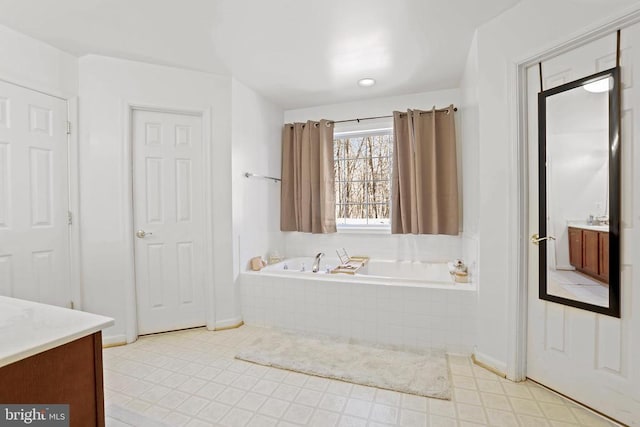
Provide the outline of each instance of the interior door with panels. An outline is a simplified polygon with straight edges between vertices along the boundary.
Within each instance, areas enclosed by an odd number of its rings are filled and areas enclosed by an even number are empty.
[[[527,377],[532,379],[628,425],[640,426],[640,370],[635,362],[640,351],[640,342],[637,338],[640,331],[640,293],[633,289],[634,267],[640,263],[639,229],[635,223],[638,219],[640,196],[637,173],[640,162],[640,151],[634,147],[635,123],[639,123],[640,97],[635,87],[639,77],[640,56],[640,24],[621,29],[621,127],[619,140],[621,153],[621,197],[620,222],[621,250],[620,283],[621,317],[617,318],[539,298],[539,252],[535,246],[529,247],[529,262],[527,360]],[[571,196],[562,200],[547,190],[547,236],[554,236],[557,240],[547,240],[548,256],[557,260],[544,260],[564,277],[581,276],[586,281],[569,285],[578,292],[585,290],[582,286],[609,275],[609,234],[594,227],[570,228],[574,220],[586,221],[590,213],[607,214],[607,205],[593,202],[585,210],[574,210],[582,201],[583,190],[595,181],[597,174],[591,173],[583,179],[578,168],[592,165],[596,153],[588,148],[588,131],[574,139],[570,149],[566,146],[565,176],[573,177]],[[543,82],[545,91],[616,66],[616,38],[614,33],[543,62]],[[539,230],[539,204],[538,117],[539,70],[537,64],[527,69],[529,189],[529,236]],[[556,175],[547,175],[547,188],[560,185]],[[582,423],[569,411],[567,418],[576,424]],[[555,409],[550,403],[540,409],[546,413]],[[569,141],[567,135],[556,135],[556,141]],[[606,186],[601,188],[602,197],[608,197]],[[601,279],[599,286],[605,290],[609,286]],[[553,170],[547,161],[546,171]],[[567,267],[563,257],[571,260]],[[585,276],[580,269],[589,273]]]
[[[200,116],[153,111],[133,110],[132,124],[133,164],[133,194],[135,242],[135,260],[138,328],[140,335],[205,325],[203,256],[204,248],[202,121]]]
[[[8,296],[68,307],[70,303],[70,282],[68,204],[69,197],[68,176],[67,104],[64,100],[0,81],[0,295]]]

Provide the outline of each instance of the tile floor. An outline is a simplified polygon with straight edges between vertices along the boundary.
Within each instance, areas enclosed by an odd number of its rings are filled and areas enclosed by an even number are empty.
[[[244,326],[233,330],[214,332],[201,328],[142,337],[134,344],[104,349],[105,381],[105,400],[108,427],[135,426],[296,426],[303,425],[324,427],[337,426],[558,426],[610,426],[614,424],[531,382],[513,383],[472,364],[468,357],[449,356],[454,392],[453,401],[431,399],[336,381],[243,362],[233,359],[237,349],[260,334],[261,328]]]
[[[580,272],[577,271],[549,270],[549,294],[577,300],[596,305],[608,307],[609,303],[609,289],[607,285]]]

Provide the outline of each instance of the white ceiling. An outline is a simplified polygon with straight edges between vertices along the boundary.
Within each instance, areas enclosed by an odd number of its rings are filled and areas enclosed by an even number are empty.
[[[0,0],[0,23],[78,56],[94,53],[231,75],[286,109],[341,102],[366,98],[458,87],[474,29],[515,4],[516,0],[257,0]],[[362,77],[373,77],[379,82],[374,88],[359,88],[355,82]]]

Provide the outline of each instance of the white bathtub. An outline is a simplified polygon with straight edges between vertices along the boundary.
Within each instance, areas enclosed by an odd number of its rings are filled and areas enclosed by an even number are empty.
[[[446,263],[435,263],[404,261],[370,260],[366,268],[353,275],[343,274],[328,274],[325,268],[337,266],[337,259],[322,258],[320,272],[312,274],[313,257],[291,258],[269,266],[258,272],[247,271],[240,274],[242,314],[244,322],[250,324],[338,336],[376,343],[422,348],[444,348],[451,352],[470,354],[475,343],[475,332],[477,295],[474,283],[455,283],[450,276]]]
[[[338,265],[338,258],[322,258],[320,262],[320,270],[316,273],[311,272],[315,259],[310,257],[291,258],[266,267],[259,274],[286,277],[300,277],[308,279],[315,279],[350,283],[354,282],[393,285],[445,287],[455,286],[459,289],[471,290],[475,288],[473,284],[467,284],[455,283],[450,273],[446,262],[425,262],[411,261],[371,260],[355,274],[330,274],[330,270]]]

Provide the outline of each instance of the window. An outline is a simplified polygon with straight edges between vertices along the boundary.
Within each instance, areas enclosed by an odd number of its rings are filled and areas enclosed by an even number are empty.
[[[334,139],[334,164],[336,207],[336,220],[338,226],[369,227],[388,229],[390,225],[391,175],[391,154],[393,146],[393,129],[379,129],[373,130],[352,132],[336,133]]]

